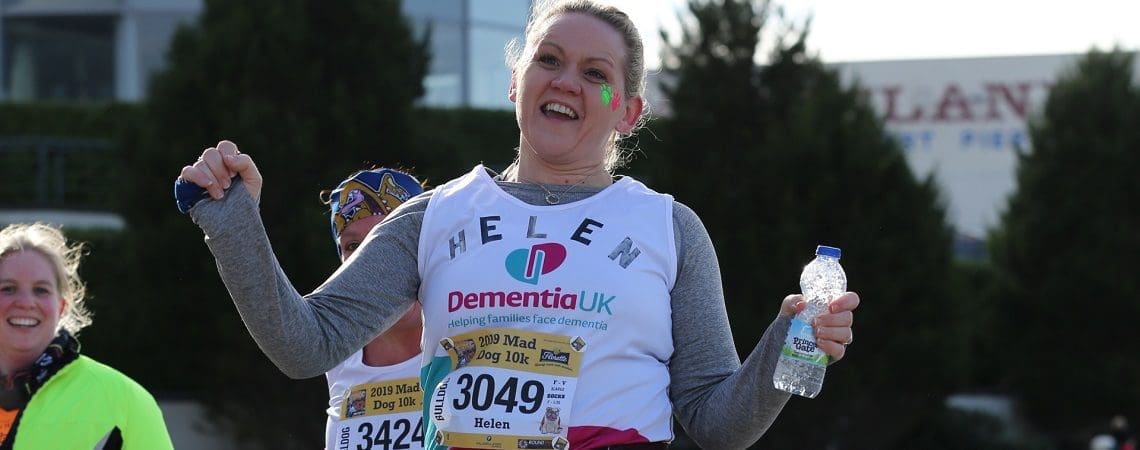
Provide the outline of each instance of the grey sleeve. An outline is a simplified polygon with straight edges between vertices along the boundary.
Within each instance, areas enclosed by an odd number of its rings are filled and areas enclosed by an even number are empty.
[[[244,323],[258,346],[281,371],[292,378],[305,378],[322,375],[395,322],[411,305],[418,287],[418,271],[415,257],[422,209],[426,204],[426,195],[419,201],[419,216],[410,201],[392,213],[383,225],[375,227],[369,237],[348,261],[312,294],[301,296],[281,269],[271,246],[255,200],[242,188],[231,187],[221,201],[202,200],[190,210],[191,219],[205,232],[205,240],[216,261],[219,273]]]
[[[747,359],[741,364],[735,348],[726,310],[719,265],[711,239],[699,217],[685,205],[674,202],[674,219],[679,257],[677,278],[672,294],[674,353],[669,363],[671,379],[670,395],[675,415],[689,436],[702,448],[743,449],[755,443],[768,429],[791,396],[774,388],[772,378],[790,318],[778,318],[771,323]]]

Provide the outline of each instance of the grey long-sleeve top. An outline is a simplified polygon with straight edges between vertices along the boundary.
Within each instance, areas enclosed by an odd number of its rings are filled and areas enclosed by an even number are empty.
[[[423,216],[433,191],[425,192],[397,208],[381,225],[374,228],[361,247],[322,285],[304,297],[296,291],[276,260],[255,200],[236,182],[220,201],[202,200],[189,211],[193,220],[204,230],[206,243],[216,259],[219,273],[252,337],[261,349],[282,372],[295,379],[322,375],[395,322],[417,300],[420,282],[417,265],[417,248]],[[669,394],[676,416],[690,437],[703,448],[729,449],[744,448],[758,440],[773,422],[791,395],[773,388],[772,378],[790,318],[776,318],[742,365],[736,352],[726,311],[718,261],[710,237],[698,216],[688,207],[675,201],[673,217],[679,270],[671,296],[674,353],[668,362],[670,377]],[[504,191],[528,203],[541,205],[545,194],[536,185],[497,181]],[[602,189],[583,186],[561,195],[569,203],[589,197]]]

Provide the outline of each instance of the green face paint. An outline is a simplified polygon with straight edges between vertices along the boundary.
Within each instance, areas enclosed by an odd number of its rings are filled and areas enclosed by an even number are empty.
[[[620,97],[615,95],[612,87],[607,83],[602,83],[600,92],[601,98],[603,104],[608,104],[611,108],[615,112],[620,104]]]

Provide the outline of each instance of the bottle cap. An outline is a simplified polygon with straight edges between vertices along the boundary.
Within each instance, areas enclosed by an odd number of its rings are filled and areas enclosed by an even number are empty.
[[[840,248],[821,245],[818,245],[816,251],[816,255],[822,255],[836,258],[840,258],[841,254]]]

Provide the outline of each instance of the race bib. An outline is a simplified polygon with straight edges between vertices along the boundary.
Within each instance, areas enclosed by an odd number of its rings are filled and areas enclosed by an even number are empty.
[[[422,422],[421,391],[417,377],[356,385],[349,388],[343,397],[335,443],[335,450],[372,450],[422,448],[424,437]]]
[[[431,401],[430,416],[438,432],[432,438],[442,445],[470,448],[511,449],[546,449],[569,450],[568,420],[580,370],[582,356],[587,344],[583,338],[503,328],[486,328],[442,339],[440,344],[452,359],[452,372],[437,385]]]

